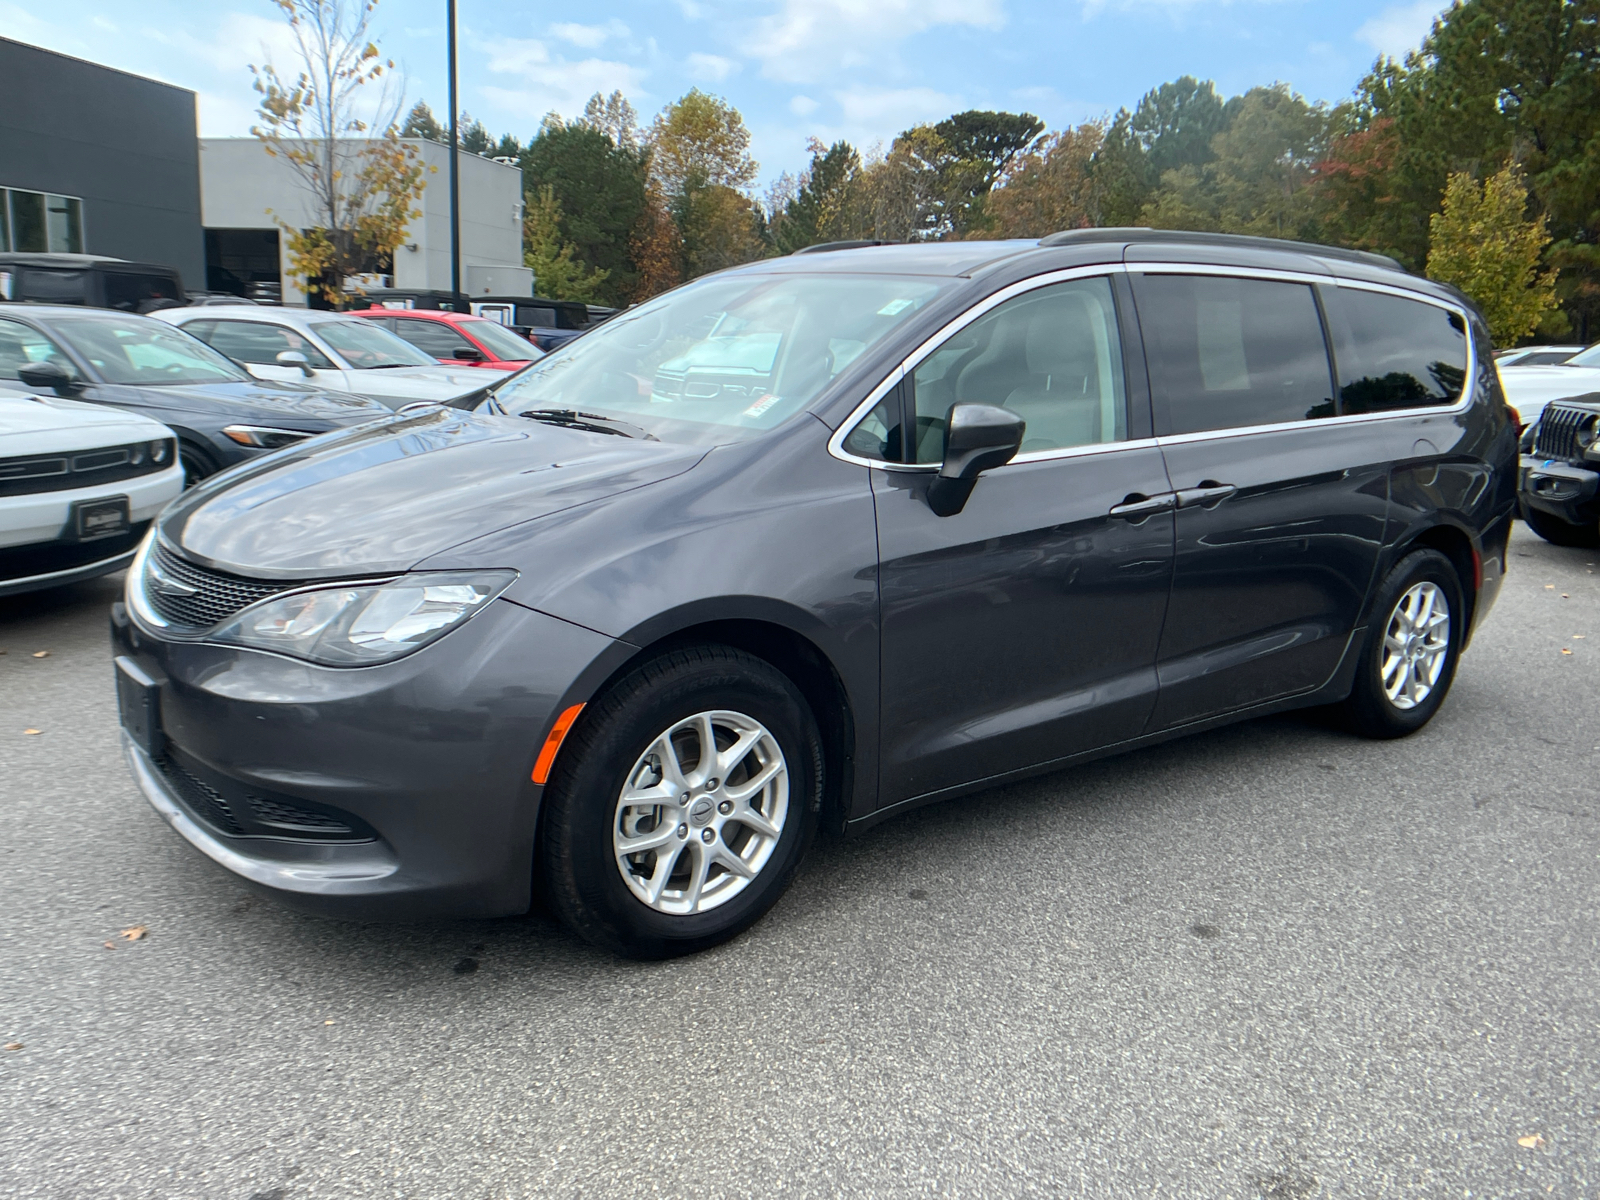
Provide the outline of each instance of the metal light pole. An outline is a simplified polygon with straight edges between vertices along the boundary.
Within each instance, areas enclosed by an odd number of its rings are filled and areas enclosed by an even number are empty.
[[[450,263],[452,307],[459,308],[461,293],[459,199],[459,146],[457,84],[456,0],[447,0],[448,98],[450,113],[449,180]]]

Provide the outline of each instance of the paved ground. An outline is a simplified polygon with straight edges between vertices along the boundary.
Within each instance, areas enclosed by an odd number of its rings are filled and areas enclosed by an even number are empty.
[[[902,818],[856,841],[824,843],[775,913],[738,943],[686,962],[630,965],[582,946],[542,919],[395,928],[319,923],[258,900],[180,843],[133,792],[117,753],[103,614],[115,581],[0,604],[0,1041],[24,1044],[0,1054],[0,1196],[256,1199],[834,1195],[1315,1197],[1600,1196],[1600,802],[1600,555],[1548,547],[1519,529],[1508,592],[1465,661],[1452,698],[1430,729],[1405,743],[1364,744],[1302,717],[1261,721]],[[132,944],[116,935],[136,923],[151,931]]]

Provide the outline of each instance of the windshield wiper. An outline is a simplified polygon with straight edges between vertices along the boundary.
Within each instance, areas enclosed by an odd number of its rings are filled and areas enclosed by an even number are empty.
[[[367,370],[394,369],[427,365],[444,365],[442,364],[391,363],[384,363],[357,369]]]
[[[520,412],[519,416],[547,423],[589,431],[659,441],[657,437],[638,425],[602,415],[567,409],[534,409]]]

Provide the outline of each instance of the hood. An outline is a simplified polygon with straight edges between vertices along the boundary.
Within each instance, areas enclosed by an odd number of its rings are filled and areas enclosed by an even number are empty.
[[[1549,402],[1600,391],[1600,368],[1573,367],[1561,365],[1501,368],[1499,373],[1507,400],[1517,411],[1524,425],[1530,424]]]
[[[171,436],[171,432],[158,422],[124,410],[51,396],[38,396],[0,390],[0,457],[93,448]]]
[[[447,409],[431,409],[311,440],[206,481],[169,508],[160,525],[161,538],[190,558],[239,575],[283,579],[344,577],[405,570],[452,546],[529,520],[628,491],[684,472],[705,456],[706,449],[545,425],[522,418],[480,416]]]
[[[449,400],[486,387],[485,376],[475,367],[450,367],[442,364],[436,367],[422,366],[355,370],[345,373],[352,391],[360,396],[403,402],[422,400]]]
[[[280,415],[285,419],[325,421],[343,425],[392,415],[388,407],[368,397],[328,391],[293,384],[251,379],[232,383],[142,386],[136,389],[139,394],[160,398],[173,408],[185,410],[206,409],[224,416],[247,415],[254,417]]]

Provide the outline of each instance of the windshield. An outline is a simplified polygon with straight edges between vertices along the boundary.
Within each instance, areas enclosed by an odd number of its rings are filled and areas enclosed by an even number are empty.
[[[365,319],[319,321],[312,327],[315,333],[345,359],[352,368],[363,369],[402,366],[438,366],[436,360],[397,336]]]
[[[63,337],[109,383],[139,386],[236,382],[250,379],[234,363],[191,335],[156,320],[132,316],[88,315],[54,318],[49,327]]]
[[[1567,359],[1565,365],[1583,367],[1600,367],[1600,342],[1581,353]]]
[[[542,351],[512,331],[491,320],[464,322],[466,331],[483,344],[500,360],[523,361],[536,359],[542,356]]]
[[[849,364],[956,281],[924,277],[746,274],[711,277],[685,286],[616,317],[516,375],[495,390],[495,399],[508,413],[553,408],[616,417],[672,440],[711,443],[772,428],[810,403]]]

